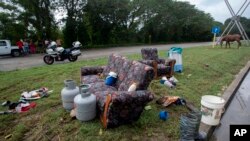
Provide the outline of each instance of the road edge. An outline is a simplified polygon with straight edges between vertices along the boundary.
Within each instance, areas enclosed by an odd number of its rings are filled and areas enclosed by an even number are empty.
[[[246,65],[240,71],[236,76],[235,74],[235,78],[228,87],[223,94],[222,97],[223,98],[225,99],[225,107],[224,105],[225,110],[227,109],[230,103],[234,96],[244,79],[248,73],[250,69],[250,61],[248,61]],[[205,132],[207,136],[207,141],[211,138],[214,131],[217,126],[213,126],[207,125],[201,122],[200,124],[200,128],[198,129],[202,132]]]

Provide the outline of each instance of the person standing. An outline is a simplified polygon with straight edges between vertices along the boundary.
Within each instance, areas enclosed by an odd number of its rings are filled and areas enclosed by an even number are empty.
[[[23,46],[23,40],[21,38],[20,40],[16,42],[17,47],[18,46],[20,53],[23,53],[24,52],[23,49],[24,44]]]
[[[31,40],[29,45],[31,53],[34,54],[36,51],[36,46],[32,40]]]
[[[26,55],[29,54],[29,47],[28,40],[26,38],[23,43],[23,45],[24,49],[23,47],[24,52]]]

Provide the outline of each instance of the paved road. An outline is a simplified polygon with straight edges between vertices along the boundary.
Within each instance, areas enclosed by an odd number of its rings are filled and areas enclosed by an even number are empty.
[[[238,90],[235,95],[226,111],[223,116],[221,120],[221,125],[216,128],[213,135],[212,140],[215,141],[229,141],[230,133],[229,128],[230,130],[230,125],[234,125],[237,124],[242,125],[240,124],[249,125],[250,123],[250,112],[249,114],[250,108],[250,72],[248,72],[247,76],[246,76]]]
[[[130,54],[136,53],[140,53],[141,49],[142,48],[147,47],[156,48],[159,50],[167,50],[174,46],[177,47],[187,48],[189,47],[204,46],[211,45],[211,42],[204,42],[200,43],[188,43],[178,44],[158,45],[138,46],[122,47],[118,47],[103,49],[97,49],[87,50],[83,51],[81,57],[80,55],[79,60],[90,59],[98,58],[110,55],[112,53],[117,53],[125,55]],[[19,69],[28,68],[36,66],[46,65],[43,61],[43,54],[34,54],[23,57],[18,57],[14,58],[9,56],[4,57],[0,57],[0,71],[9,71]],[[64,62],[55,62],[55,64],[68,62],[66,61]]]

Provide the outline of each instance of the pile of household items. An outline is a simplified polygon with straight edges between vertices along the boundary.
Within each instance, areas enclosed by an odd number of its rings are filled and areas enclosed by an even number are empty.
[[[160,76],[172,77],[174,69],[175,59],[159,59],[157,49],[142,49],[143,60],[136,61],[127,59],[127,58],[117,54],[111,54],[108,59],[108,62],[106,66],[101,66],[91,67],[87,66],[81,68],[81,76],[80,76],[82,85],[78,87],[73,80],[65,80],[65,86],[61,92],[63,104],[63,106],[66,110],[71,111],[71,116],[76,116],[77,119],[81,121],[87,121],[93,119],[97,115],[100,119],[104,128],[108,128],[130,123],[139,119],[140,116],[148,102],[152,101],[154,97],[153,93],[147,89],[152,80],[157,77]]]

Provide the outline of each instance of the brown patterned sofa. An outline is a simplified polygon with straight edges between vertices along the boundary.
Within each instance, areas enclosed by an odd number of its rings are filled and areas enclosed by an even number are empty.
[[[126,58],[116,54],[111,54],[109,57],[107,66],[97,67],[81,67],[81,83],[91,84],[90,92],[97,96],[97,112],[101,119],[102,123],[105,128],[114,127],[124,124],[130,123],[134,121],[138,120],[146,104],[153,99],[153,93],[147,90],[147,88],[152,80],[153,80],[154,74],[153,68],[149,66],[136,61],[129,60]],[[116,83],[112,86],[105,85],[105,79],[110,71],[116,72],[118,76]],[[128,92],[129,87],[133,82],[137,83],[136,91]]]
[[[158,57],[158,50],[155,48],[142,48],[141,51],[142,59],[144,59],[139,61],[139,62],[147,64],[152,64],[152,59],[154,62],[155,60],[157,65],[154,64],[152,67],[154,67],[156,71],[155,70],[155,75],[157,76],[161,76],[166,75],[167,77],[171,77],[173,75],[174,71],[174,66],[176,62],[176,60],[174,59],[162,59]]]

